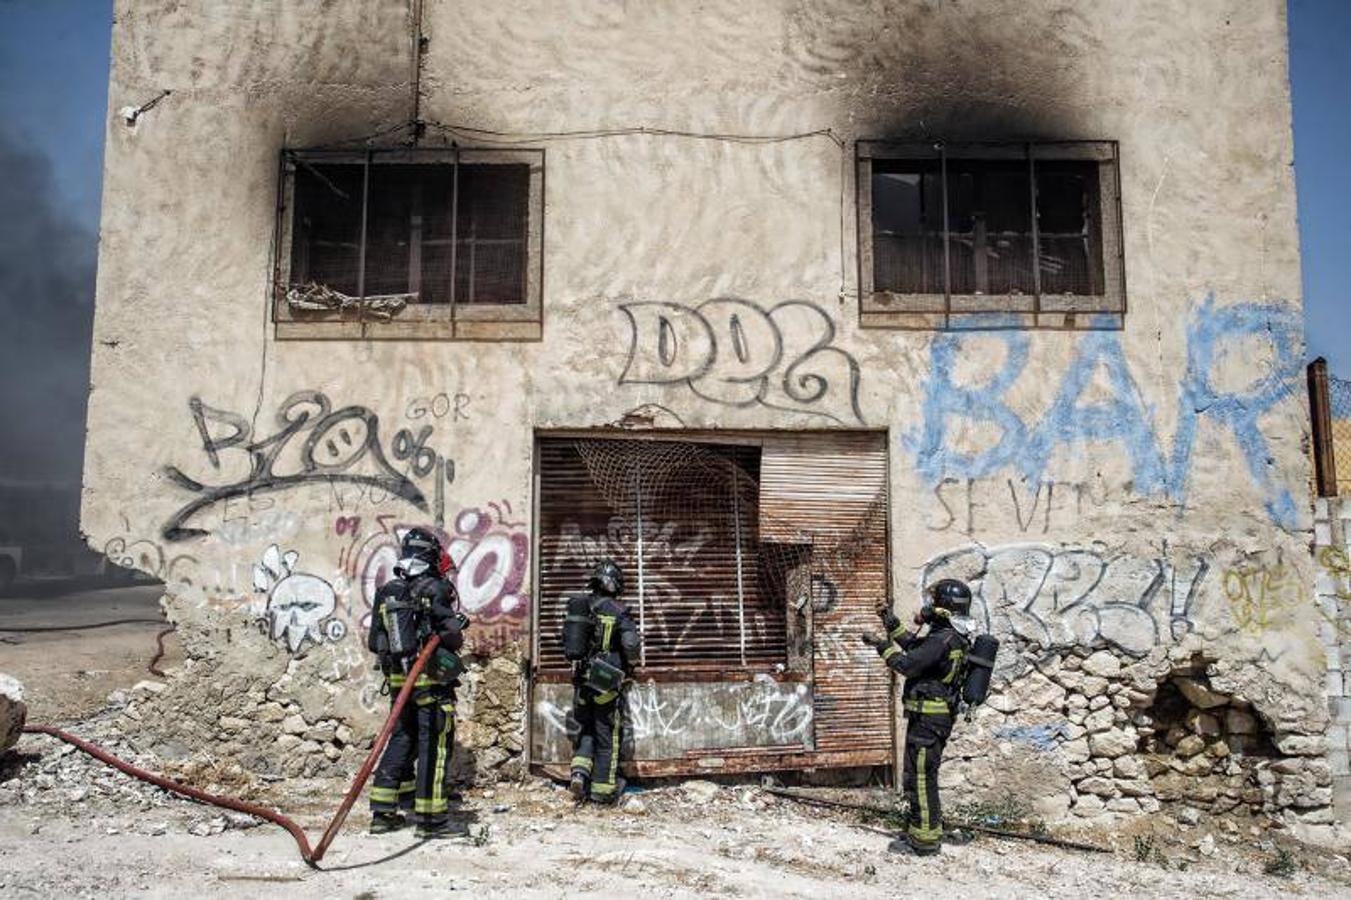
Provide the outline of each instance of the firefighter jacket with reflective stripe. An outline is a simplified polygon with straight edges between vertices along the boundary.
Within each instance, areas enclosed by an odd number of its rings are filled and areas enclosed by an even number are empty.
[[[929,714],[951,714],[955,709],[961,686],[960,679],[969,645],[965,637],[940,618],[933,623],[928,634],[921,637],[907,633],[900,636],[899,641],[885,646],[879,651],[889,667],[906,678],[902,703],[908,711]]]
[[[451,652],[458,652],[463,644],[463,635],[457,615],[458,597],[454,586],[448,579],[428,576],[420,576],[410,579],[396,578],[384,583],[377,592],[372,605],[371,622],[368,638],[368,649],[378,654],[382,652],[381,637],[384,631],[383,614],[385,602],[406,597],[421,601],[423,606],[427,635],[435,634],[441,637],[440,645]],[[382,659],[381,664],[392,688],[402,687],[404,676]],[[419,675],[417,687],[428,686],[437,683],[424,675]]]
[[[636,623],[622,604],[602,595],[592,593],[591,610],[596,623],[593,632],[591,659],[599,658],[611,665],[629,672],[638,664],[641,645],[641,638]]]

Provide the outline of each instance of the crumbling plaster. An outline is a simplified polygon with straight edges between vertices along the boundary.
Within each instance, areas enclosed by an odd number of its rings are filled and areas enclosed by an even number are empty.
[[[1015,681],[1047,647],[1112,650],[1128,660],[1199,643],[1252,699],[1279,696],[1293,732],[1320,733],[1327,723],[1310,544],[1308,424],[1297,375],[1303,348],[1283,3],[958,3],[477,3],[425,0],[419,114],[429,122],[485,128],[546,151],[543,340],[531,343],[276,341],[268,308],[279,151],[394,130],[411,116],[412,30],[407,2],[164,4],[121,1],[116,6],[110,110],[174,91],[132,127],[110,114],[82,527],[90,542],[162,577],[194,665],[245,679],[239,697],[277,695],[289,715],[369,726],[378,703],[359,635],[370,573],[396,524],[435,521],[480,566],[475,629],[484,658],[528,654],[533,429],[605,426],[650,403],[691,429],[872,427],[889,430],[892,577],[898,607],[908,608],[937,561],[971,551],[989,625],[1006,639]],[[877,136],[969,138],[1101,138],[1119,140],[1128,310],[1121,332],[940,334],[858,328],[852,141]],[[645,303],[673,304],[716,325],[726,306],[699,307],[715,297],[746,300],[752,339],[783,346],[759,404],[723,377],[747,374],[713,338],[682,350],[712,365],[708,382],[644,384],[637,371],[652,354]],[[275,437],[302,410],[314,415],[265,475],[320,467],[377,481],[262,485],[240,446],[205,447],[192,402],[209,436]],[[276,626],[275,584],[299,573],[330,586],[332,615]],[[185,521],[209,534],[170,541],[163,529],[197,497],[184,478],[208,487],[250,482],[263,490],[206,504]],[[305,449],[324,404],[331,412],[360,406],[348,450]],[[565,137],[553,133],[644,128],[717,134],[815,135],[768,143],[647,134]],[[1106,440],[1080,441],[1081,408],[1098,403],[1136,423]],[[996,404],[1027,426],[1025,439],[1006,441],[985,414]],[[294,559],[287,571],[255,572],[273,546]],[[831,351],[790,367],[828,333]],[[978,397],[961,409],[947,404],[955,386]],[[987,388],[991,371],[1011,374],[1002,392]],[[452,134],[429,125],[425,142],[442,145]],[[1255,409],[1250,428],[1222,411]]]

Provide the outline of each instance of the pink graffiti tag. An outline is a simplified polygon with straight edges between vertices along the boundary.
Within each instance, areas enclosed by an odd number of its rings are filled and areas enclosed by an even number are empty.
[[[522,590],[528,566],[529,543],[521,522],[511,521],[511,505],[505,501],[489,504],[489,509],[465,508],[454,518],[453,533],[429,525],[446,546],[454,565],[453,578],[463,609],[476,626],[496,625],[480,633],[493,635],[492,643],[503,644],[502,627],[517,632],[529,613],[529,598]],[[377,590],[393,577],[398,558],[400,538],[414,523],[395,523],[379,516],[381,531],[368,537],[351,552],[344,552],[344,569],[359,587],[357,594],[365,607],[360,616],[363,628],[368,628],[370,609]],[[479,643],[472,629],[468,635],[475,648]],[[343,530],[351,534],[351,525],[344,523]]]

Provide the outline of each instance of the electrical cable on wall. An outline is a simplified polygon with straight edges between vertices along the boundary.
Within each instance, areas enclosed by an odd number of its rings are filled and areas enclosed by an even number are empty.
[[[522,146],[546,141],[591,140],[630,136],[641,136],[694,139],[741,145],[772,145],[825,137],[839,149],[841,157],[839,191],[840,278],[839,297],[847,296],[846,240],[848,143],[829,127],[787,134],[750,134],[674,129],[646,126],[582,129],[548,132],[507,132],[454,123],[417,119],[415,108],[414,119],[377,130],[369,135],[335,141],[304,150],[329,150],[363,146],[369,147],[372,142],[402,130],[411,132],[403,139],[410,145],[417,143],[427,126],[449,137],[453,147],[455,138],[501,146]]]

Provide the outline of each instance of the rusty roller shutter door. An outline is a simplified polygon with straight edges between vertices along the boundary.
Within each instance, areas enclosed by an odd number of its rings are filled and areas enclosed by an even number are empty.
[[[761,531],[767,538],[793,542],[808,536],[812,546],[813,615],[812,656],[816,750],[821,753],[846,752],[860,761],[885,763],[891,750],[891,676],[874,651],[857,640],[859,631],[879,629],[876,611],[887,599],[887,461],[884,435],[827,433],[765,437],[761,465]]]
[[[540,539],[539,674],[558,676],[568,671],[559,639],[568,594],[581,590],[593,563],[608,555],[624,569],[628,585],[625,599],[644,630],[644,663],[637,677],[707,678],[773,670],[786,656],[786,630],[782,602],[761,595],[757,551],[758,447],[709,443],[542,438],[540,442]],[[639,601],[638,522],[642,522],[642,597]]]

